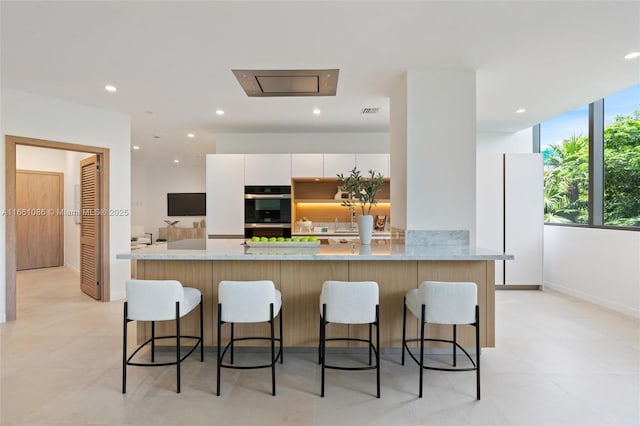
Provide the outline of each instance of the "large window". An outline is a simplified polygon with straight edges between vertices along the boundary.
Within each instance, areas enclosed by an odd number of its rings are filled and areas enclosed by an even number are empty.
[[[640,228],[640,84],[588,105],[539,124],[539,146],[544,159],[545,223],[573,224],[630,228]]]
[[[616,226],[640,226],[640,84],[631,88],[604,98],[604,224]]]
[[[540,149],[544,159],[544,201],[545,223],[562,223],[585,224],[589,223],[589,108],[583,107],[544,122],[540,126]]]

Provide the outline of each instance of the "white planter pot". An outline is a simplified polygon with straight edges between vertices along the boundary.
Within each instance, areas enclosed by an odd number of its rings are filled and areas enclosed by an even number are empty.
[[[369,245],[371,243],[373,228],[373,215],[362,215],[358,217],[358,226],[359,236],[361,244],[365,245]]]

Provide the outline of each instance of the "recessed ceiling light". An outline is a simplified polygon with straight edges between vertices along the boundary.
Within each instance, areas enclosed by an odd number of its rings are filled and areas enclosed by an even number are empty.
[[[634,59],[640,57],[640,51],[633,51],[624,56],[624,58],[628,60],[630,59]]]
[[[314,108],[313,110],[313,114],[318,115],[322,112],[321,111],[319,108]]]
[[[224,115],[225,111],[224,113],[224,110],[220,109],[218,109],[214,112],[218,115]]]
[[[181,161],[179,159],[175,159],[173,160],[175,164],[179,163]]]
[[[134,150],[138,150],[141,148],[139,146],[135,145],[132,147]]]
[[[117,90],[117,88],[115,86],[111,85],[107,85],[104,87],[106,91],[111,92],[116,92]]]
[[[515,111],[515,112],[519,114],[525,113],[526,111],[526,109],[522,108],[520,108]]]
[[[187,136],[187,137],[192,138],[196,137],[194,136],[196,135],[192,133],[188,133]]]

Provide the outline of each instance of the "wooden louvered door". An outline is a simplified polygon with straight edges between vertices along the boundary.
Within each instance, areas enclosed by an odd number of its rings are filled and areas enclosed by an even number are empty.
[[[101,211],[100,201],[99,168],[97,156],[93,156],[81,161],[81,206],[80,253],[81,257],[80,266],[80,286],[82,291],[97,300],[101,299],[100,284],[100,255],[99,251]]]

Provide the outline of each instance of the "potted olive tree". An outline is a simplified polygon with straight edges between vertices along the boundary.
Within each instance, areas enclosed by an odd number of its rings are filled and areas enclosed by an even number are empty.
[[[370,244],[373,230],[373,217],[370,213],[373,206],[377,205],[376,195],[380,190],[384,182],[384,178],[382,174],[373,170],[369,170],[369,176],[362,176],[360,172],[355,166],[351,171],[349,176],[346,177],[342,174],[338,174],[338,181],[340,190],[349,194],[349,198],[344,200],[340,205],[355,209],[359,205],[361,210],[361,214],[358,218],[358,230],[361,244]]]

